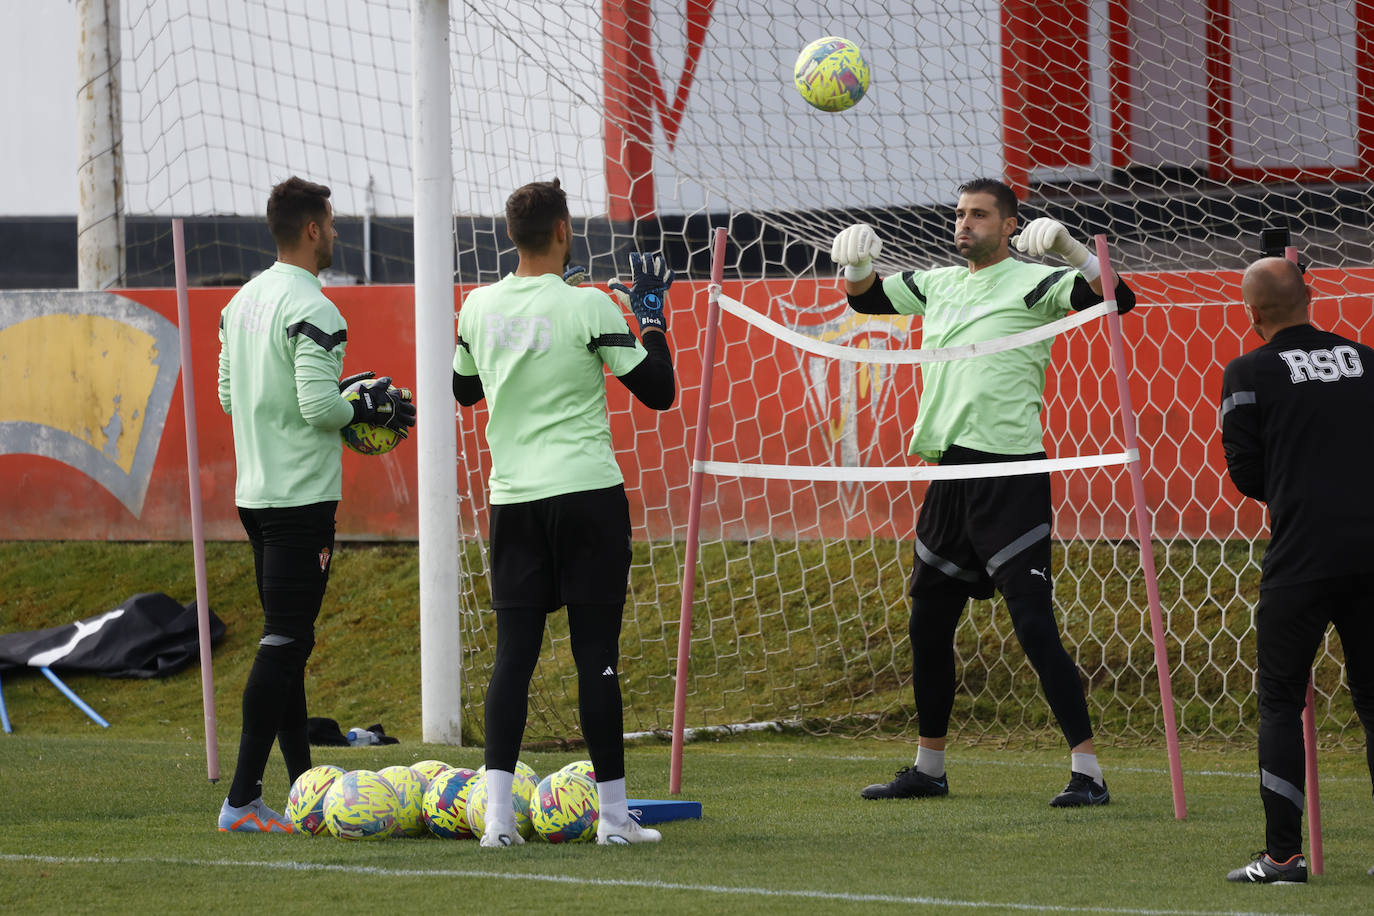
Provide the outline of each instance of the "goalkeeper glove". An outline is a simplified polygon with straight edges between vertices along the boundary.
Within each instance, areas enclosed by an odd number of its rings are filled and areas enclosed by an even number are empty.
[[[567,285],[574,286],[579,286],[588,279],[589,272],[587,266],[575,265],[567,268],[562,275],[562,278]]]
[[[375,372],[370,370],[345,377],[339,380],[338,384],[340,393],[345,391],[351,385],[357,382],[375,378]]]
[[[650,328],[654,328],[666,334],[666,292],[675,279],[675,272],[667,266],[661,253],[630,253],[631,286],[627,288],[618,279],[611,282],[608,286],[626,299],[640,327],[641,333]]]
[[[414,426],[416,421],[416,409],[412,401],[412,394],[408,389],[392,387],[390,377],[383,377],[359,387],[357,400],[353,401],[354,423],[363,422],[392,429],[405,438],[408,428]]]
[[[873,272],[872,260],[881,254],[883,243],[872,228],[866,224],[859,223],[849,227],[839,233],[832,242],[831,257],[833,262],[844,267],[845,279],[851,282],[861,281]]]
[[[1023,231],[1010,240],[1017,249],[1033,257],[1040,257],[1048,253],[1056,254],[1077,270],[1091,283],[1100,277],[1101,271],[1097,258],[1082,244],[1076,241],[1059,221],[1046,217],[1040,217],[1031,221]]]

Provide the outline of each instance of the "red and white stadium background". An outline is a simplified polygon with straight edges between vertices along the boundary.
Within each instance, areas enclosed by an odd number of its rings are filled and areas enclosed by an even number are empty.
[[[184,419],[175,332],[176,302],[171,290],[130,290],[115,294],[63,292],[0,294],[0,372],[8,388],[0,407],[0,523],[8,539],[182,540],[190,536]],[[1263,525],[1262,512],[1227,483],[1217,432],[1217,395],[1223,363],[1249,346],[1235,272],[1132,275],[1144,303],[1124,322],[1148,493],[1159,536],[1255,535]],[[905,440],[916,409],[912,367],[896,373],[896,396],[875,420],[876,386],[861,389],[853,418],[809,400],[793,350],[744,345],[742,323],[726,315],[721,325],[710,432],[713,459],[825,465],[843,463],[840,426],[854,422],[866,464],[906,464]],[[705,285],[694,282],[677,291],[672,333],[678,357],[679,402],[661,415],[635,404],[619,383],[608,384],[614,438],[631,492],[637,537],[668,538],[685,532],[693,426],[700,389]],[[739,497],[740,487],[707,479],[703,537],[788,536],[778,518],[795,517],[794,536],[906,537],[913,530],[907,484],[870,485],[855,512],[830,499],[820,508],[807,502],[809,488],[777,482],[779,496]],[[216,391],[218,314],[232,289],[192,289],[190,303],[201,487],[209,539],[242,538],[233,500],[234,468],[230,420],[219,408]],[[406,442],[388,457],[372,458],[345,452],[339,536],[354,539],[415,539],[418,490],[414,450]],[[338,287],[327,291],[350,322],[345,371],[373,368],[404,382],[414,377],[413,295],[410,286]],[[1099,472],[1057,479],[1058,527],[1060,538],[1125,536],[1130,495],[1123,474]],[[1320,324],[1353,335],[1365,330],[1374,313],[1374,270],[1312,272]],[[781,301],[817,314],[843,314],[842,298],[831,280],[726,282],[725,293],[782,321]],[[1046,414],[1047,427],[1067,426],[1070,439],[1099,443],[1102,452],[1120,450],[1112,397],[1083,409],[1073,407]],[[1063,384],[1112,377],[1104,335],[1071,335],[1055,343],[1055,367],[1072,367]],[[458,456],[459,489],[484,504],[485,454]],[[420,404],[420,428],[452,418],[455,404]],[[109,316],[143,313],[165,331],[148,333],[149,321]],[[1179,289],[1195,291],[1188,302],[1170,302]],[[1055,403],[1056,369],[1046,395]]]

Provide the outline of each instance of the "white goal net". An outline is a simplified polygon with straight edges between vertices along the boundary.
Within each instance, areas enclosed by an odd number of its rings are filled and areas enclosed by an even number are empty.
[[[1263,508],[1241,498],[1225,478],[1216,418],[1222,366],[1252,345],[1237,304],[1238,270],[1259,253],[1262,228],[1288,229],[1316,290],[1315,321],[1366,340],[1370,329],[1374,82],[1369,4],[1266,0],[1111,0],[851,2],[837,15],[815,5],[732,0],[452,0],[453,229],[458,285],[490,283],[515,264],[501,216],[506,195],[526,181],[561,178],[595,283],[624,271],[628,251],[660,248],[683,279],[671,294],[670,333],[679,372],[679,405],[663,416],[641,409],[611,380],[612,425],[633,508],[636,542],[622,642],[627,731],[666,731],[671,719],[692,441],[704,372],[714,373],[711,448],[733,460],[857,467],[902,465],[921,380],[913,367],[823,359],[724,318],[714,366],[702,366],[710,229],[729,229],[725,284],[728,296],[809,338],[873,350],[919,347],[920,325],[848,312],[827,253],[833,233],[858,219],[873,224],[885,242],[880,272],[953,263],[951,206],[959,183],[982,176],[1006,178],[1023,194],[1023,217],[1055,216],[1082,240],[1104,232],[1141,306],[1123,319],[1181,732],[1187,739],[1254,739],[1253,608],[1265,535]],[[250,234],[269,184],[292,172],[332,185],[343,238],[336,282],[408,282],[411,199],[410,9],[406,0],[244,0],[231,16],[190,0],[129,0],[122,14],[125,199],[131,226],[184,216],[205,275],[237,276],[262,258],[262,236]],[[705,484],[688,687],[688,727],[788,721],[817,732],[914,734],[905,590],[921,484],[719,479]],[[1056,600],[1067,645],[1082,669],[1099,733],[1119,740],[1155,740],[1163,730],[1129,485],[1121,468],[1091,468],[1055,476]],[[958,633],[957,738],[1053,734],[1053,724],[1000,601],[972,602]],[[1121,451],[1105,330],[1092,325],[1055,343],[1044,418],[1050,457]],[[458,416],[465,721],[479,728],[495,627],[487,608],[483,415]],[[809,108],[792,86],[792,64],[803,45],[825,34],[849,36],[864,50],[874,82],[856,108],[835,115]],[[527,739],[576,739],[575,682],[563,616],[552,616]],[[1326,741],[1359,741],[1334,638],[1316,665],[1317,721]],[[159,229],[146,230],[129,247],[130,283],[167,269],[171,254]]]

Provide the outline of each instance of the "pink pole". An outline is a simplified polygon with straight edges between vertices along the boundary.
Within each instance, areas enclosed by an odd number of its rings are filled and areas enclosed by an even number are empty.
[[[1324,871],[1322,829],[1318,785],[1317,754],[1314,702],[1314,685],[1309,677],[1305,707],[1302,715],[1306,757],[1306,778],[1307,808],[1310,850],[1309,863],[1313,874],[1321,875]]]
[[[210,632],[208,592],[203,527],[202,499],[200,487],[196,416],[192,364],[191,332],[189,316],[186,256],[183,221],[175,218],[172,223],[183,400],[184,404],[190,505],[196,586],[196,597],[206,750],[207,774],[211,783],[219,780],[219,770]]]
[[[1313,874],[1319,875],[1324,873],[1323,843],[1321,822],[1314,699],[1314,686],[1310,676],[1302,718],[1305,750],[1306,796],[1310,847],[1309,865]],[[1285,246],[1285,257],[1295,265],[1298,261],[1298,254],[1296,246]]]
[[[726,233],[724,227],[715,230],[711,279],[702,366],[702,378],[694,444],[686,552],[683,569],[678,650],[677,655],[670,763],[670,795],[680,794],[681,786],[685,709],[699,537],[701,496],[704,474],[695,467],[706,458],[709,414],[719,311],[718,297],[723,279]]]
[[[1142,466],[1138,453],[1136,422],[1129,386],[1122,332],[1114,298],[1115,278],[1111,265],[1105,235],[1099,234],[1095,238],[1097,256],[1101,267],[1104,298],[1112,307],[1107,316],[1112,350],[1112,361],[1116,373],[1125,448],[1138,454],[1129,463],[1135,509],[1135,518],[1142,568],[1145,577],[1156,666],[1165,726],[1175,817],[1181,819],[1187,817],[1174,703],[1156,571],[1154,563],[1151,525],[1146,505]]]

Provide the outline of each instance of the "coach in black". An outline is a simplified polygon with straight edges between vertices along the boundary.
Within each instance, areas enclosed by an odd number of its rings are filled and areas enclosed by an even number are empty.
[[[1268,503],[1271,538],[1264,555],[1256,620],[1258,667],[1260,792],[1266,814],[1266,850],[1227,876],[1230,881],[1258,883],[1306,882],[1308,869],[1301,853],[1305,766],[1301,721],[1310,669],[1329,623],[1335,625],[1344,649],[1348,684],[1366,736],[1366,752],[1374,780],[1374,617],[1374,476],[1367,466],[1374,449],[1374,349],[1310,325],[1308,313],[1311,294],[1298,267],[1284,258],[1266,257],[1249,266],[1242,279],[1242,296],[1251,324],[1265,345],[1232,361],[1224,371],[1221,407],[1222,438],[1229,475],[1242,494]]]

